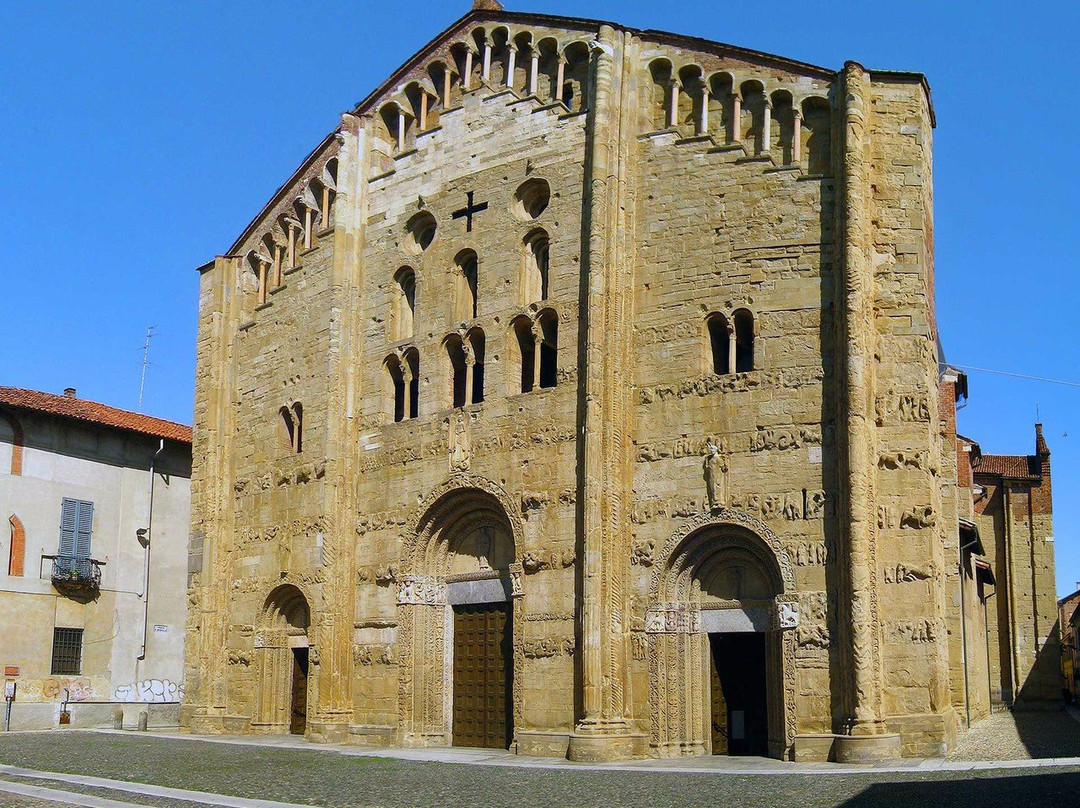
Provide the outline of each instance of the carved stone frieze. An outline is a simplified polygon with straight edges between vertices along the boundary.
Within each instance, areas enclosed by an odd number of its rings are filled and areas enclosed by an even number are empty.
[[[397,601],[399,605],[419,605],[440,606],[446,604],[447,592],[447,586],[445,582],[429,576],[407,575],[399,582]]]
[[[528,638],[523,640],[521,644],[521,651],[526,658],[536,659],[547,658],[563,655],[573,655],[575,647],[575,638],[571,635],[562,637]]]
[[[551,570],[568,568],[574,565],[576,558],[576,553],[573,548],[566,548],[559,550],[555,549],[528,551],[522,555],[521,562],[525,574],[533,574],[542,570]]]

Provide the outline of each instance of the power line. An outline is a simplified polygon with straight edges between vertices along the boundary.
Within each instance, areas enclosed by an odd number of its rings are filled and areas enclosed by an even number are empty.
[[[1048,378],[1037,376],[1001,370],[982,368],[971,366],[956,364],[953,366],[963,370],[993,374],[1047,383],[1055,384],[1077,388],[1080,388],[1080,382]]]

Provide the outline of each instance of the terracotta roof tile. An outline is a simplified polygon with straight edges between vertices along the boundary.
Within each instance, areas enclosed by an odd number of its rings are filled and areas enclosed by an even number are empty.
[[[1041,472],[1038,458],[1033,456],[1018,456],[983,454],[978,465],[973,467],[973,474],[978,475],[990,475],[1018,479],[1041,479]]]
[[[10,406],[136,432],[152,436],[190,444],[192,440],[191,427],[179,423],[127,411],[84,399],[12,387],[0,386],[0,403]]]

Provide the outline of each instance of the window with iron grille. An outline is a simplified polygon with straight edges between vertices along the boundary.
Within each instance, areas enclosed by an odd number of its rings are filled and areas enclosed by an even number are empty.
[[[83,629],[75,628],[54,628],[54,634],[51,671],[51,675],[79,675],[81,671],[81,659],[83,635]]]

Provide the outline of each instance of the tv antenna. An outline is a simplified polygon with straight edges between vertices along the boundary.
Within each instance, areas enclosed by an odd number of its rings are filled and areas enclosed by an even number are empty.
[[[156,326],[152,325],[147,330],[143,350],[143,354],[139,394],[138,405],[137,412],[142,413],[144,386],[145,388],[146,369],[149,364],[148,356],[150,341],[154,333]]]

